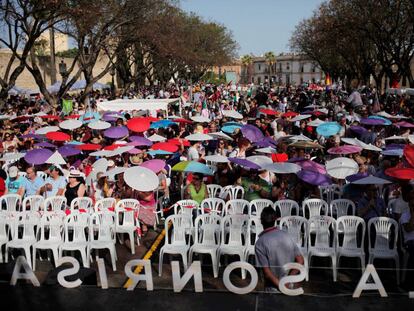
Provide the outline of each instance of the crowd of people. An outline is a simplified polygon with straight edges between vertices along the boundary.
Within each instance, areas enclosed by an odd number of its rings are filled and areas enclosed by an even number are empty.
[[[1,124],[1,147],[3,167],[0,171],[0,194],[18,194],[23,197],[37,194],[45,197],[66,196],[68,206],[77,197],[89,197],[96,201],[105,198],[135,198],[148,209],[139,215],[144,235],[154,224],[157,210],[165,210],[180,198],[192,199],[199,203],[208,197],[207,184],[216,184],[221,186],[238,185],[244,188],[245,200],[266,199],[273,201],[292,199],[300,205],[305,199],[321,198],[320,186],[339,184],[342,198],[352,199],[356,206],[356,214],[367,222],[374,217],[386,216],[397,220],[402,226],[404,246],[414,258],[414,198],[409,177],[403,176],[407,169],[410,175],[413,154],[409,147],[414,143],[413,102],[409,97],[381,94],[375,88],[361,87],[355,81],[348,92],[338,87],[306,85],[298,87],[246,86],[195,84],[189,92],[174,86],[163,88],[142,88],[122,94],[130,98],[179,98],[178,104],[171,104],[167,115],[161,111],[156,115],[146,117],[139,111],[97,112],[97,103],[111,99],[111,94],[94,92],[87,104],[77,103],[76,96],[72,97],[74,103],[72,111],[65,115],[60,107],[52,107],[41,99],[25,99],[12,96],[2,109]],[[157,191],[137,191],[126,184],[121,169],[118,174],[110,174],[112,169],[138,166],[151,159],[164,160],[164,166],[154,171],[160,180]],[[50,163],[34,164],[23,155],[35,149],[59,150],[66,164]],[[327,162],[339,157],[345,157],[357,164],[355,172],[343,178],[336,178],[326,166]],[[115,149],[135,142],[133,136],[145,139],[147,143],[135,143],[132,150],[106,157],[109,165],[100,171],[94,164],[103,156],[94,156],[92,151]],[[196,172],[185,174],[175,172],[170,168],[183,161],[203,162],[215,172],[212,176]],[[263,169],[263,163],[294,163],[313,174],[311,178],[299,173],[287,173]],[[113,128],[127,127],[128,131],[121,137],[108,137],[103,130],[89,128],[88,124],[99,120],[109,122]],[[137,117],[150,118],[152,124],[168,119],[172,122],[135,132],[127,126],[129,121]],[[391,183],[357,185],[352,182],[372,175]],[[47,139],[47,132],[40,130],[54,126],[53,131],[68,134],[70,138],[62,140]],[[70,130],[58,127],[63,120],[79,120],[83,122],[82,126]],[[192,134],[210,135],[211,139],[201,140],[188,140],[184,138]],[[153,150],[154,136],[167,143],[167,147]],[[351,151],[334,151],[345,146],[357,146]],[[322,124],[331,124],[326,133],[319,129]],[[221,156],[227,160],[215,162],[213,156]],[[81,145],[93,145],[96,149],[85,150]],[[22,154],[14,159],[13,154]],[[257,163],[253,157],[259,155]],[[294,256],[299,256],[295,248]],[[267,261],[260,257],[260,262]]]

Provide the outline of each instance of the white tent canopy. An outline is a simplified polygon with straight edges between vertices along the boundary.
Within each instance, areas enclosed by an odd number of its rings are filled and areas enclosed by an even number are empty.
[[[173,99],[118,99],[110,101],[98,102],[97,105],[98,111],[119,111],[148,110],[152,111],[161,110],[168,112],[168,105],[172,103],[177,102],[180,98],[175,98]]]

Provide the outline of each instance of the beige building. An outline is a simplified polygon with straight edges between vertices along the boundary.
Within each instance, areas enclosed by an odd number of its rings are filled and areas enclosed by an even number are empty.
[[[70,49],[69,43],[69,39],[68,35],[60,33],[55,32],[55,53],[66,51]],[[48,30],[44,32],[43,32],[37,42],[42,41],[42,45],[44,50],[44,54],[46,55],[50,55],[50,31]]]

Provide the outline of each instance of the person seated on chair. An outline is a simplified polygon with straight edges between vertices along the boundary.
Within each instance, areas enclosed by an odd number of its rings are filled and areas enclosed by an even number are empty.
[[[265,291],[272,292],[278,292],[279,281],[286,273],[281,267],[287,263],[291,263],[295,262],[304,265],[304,259],[297,245],[290,237],[288,233],[275,227],[275,223],[277,216],[276,211],[271,207],[267,207],[263,209],[260,218],[264,229],[255,244],[255,255],[256,267],[261,268],[264,276]],[[299,271],[293,270],[289,274],[297,274]]]
[[[185,197],[186,199],[190,199],[196,201],[199,205],[204,199],[208,198],[208,193],[206,185],[203,181],[203,175],[199,173],[194,173],[193,175],[192,173],[192,178],[191,183],[187,186],[186,191]]]
[[[67,205],[70,206],[72,202],[75,198],[80,198],[85,196],[86,190],[85,182],[83,176],[83,175],[80,171],[76,170],[71,170],[68,178],[69,180],[68,184],[66,186],[64,194],[67,200]]]
[[[384,214],[385,210],[385,203],[382,198],[378,196],[377,188],[373,185],[368,185],[365,190],[365,195],[358,201],[357,206],[357,215],[363,218],[368,222],[372,218],[376,217],[380,217]]]
[[[15,166],[11,166],[8,171],[9,176],[6,180],[5,185],[6,186],[4,195],[5,194],[17,194],[21,196],[23,196],[24,192],[24,182],[23,177],[20,177],[18,168]]]
[[[43,184],[44,182],[42,178],[38,176],[37,175],[36,169],[33,167],[28,167],[26,170],[26,177],[23,178],[24,183],[23,181],[25,191],[25,195],[26,197],[30,196],[35,195]]]
[[[49,169],[49,176],[45,181],[43,186],[38,190],[37,194],[43,195],[46,191],[46,197],[48,198],[54,196],[62,196],[64,193],[66,186],[66,181],[64,177],[62,172],[58,166],[52,165]]]

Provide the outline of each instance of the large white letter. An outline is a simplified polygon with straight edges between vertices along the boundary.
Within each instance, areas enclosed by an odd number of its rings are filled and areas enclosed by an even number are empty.
[[[375,268],[372,264],[368,264],[365,271],[360,280],[353,294],[353,298],[359,298],[363,290],[378,290],[382,298],[383,297],[388,297],[388,296],[382,283],[377,273]],[[368,277],[372,275],[373,283],[367,283]]]
[[[33,271],[26,260],[25,256],[20,256],[16,259],[16,263],[14,267],[13,273],[11,278],[10,285],[15,286],[17,282],[18,279],[21,279],[30,280],[32,284],[36,287],[40,287],[40,284]],[[20,272],[22,267],[23,267],[24,271],[23,273]]]
[[[69,263],[73,265],[73,267],[71,268],[65,269],[60,271],[57,275],[57,280],[62,287],[69,288],[74,288],[79,287],[82,283],[82,282],[79,278],[74,281],[69,281],[65,280],[65,277],[77,274],[79,272],[80,266],[78,260],[72,257],[62,257],[57,260],[57,266],[59,266],[65,263]]]
[[[102,289],[108,289],[108,281],[105,266],[104,262],[102,258],[97,258],[97,263],[98,267],[99,275],[101,286]]]
[[[202,277],[201,266],[200,261],[194,261],[184,274],[182,278],[180,278],[180,269],[178,261],[171,261],[172,270],[173,284],[174,292],[181,292],[184,287],[188,282],[192,276],[194,276],[194,280],[195,292],[203,292]]]
[[[153,289],[153,280],[152,275],[151,264],[150,260],[142,260],[138,259],[136,260],[132,260],[128,262],[125,266],[124,271],[125,269],[125,274],[129,277],[132,282],[132,284],[127,287],[127,290],[130,291],[134,290],[137,284],[142,280],[146,282],[147,291],[152,291]],[[132,268],[139,265],[145,266],[144,267],[144,274],[137,274],[133,272]]]
[[[238,261],[232,263],[225,268],[223,275],[223,282],[226,288],[230,291],[237,294],[245,294],[249,293],[255,289],[258,281],[258,275],[256,269],[250,264],[246,262]],[[237,287],[232,284],[230,278],[230,273],[237,268],[246,269],[251,275],[251,281],[249,285],[245,287]]]
[[[303,265],[296,263],[288,263],[283,266],[283,269],[288,272],[293,269],[299,270],[299,274],[295,275],[288,275],[281,278],[279,282],[279,290],[286,295],[293,296],[303,295],[304,291],[302,287],[295,289],[290,289],[286,287],[287,282],[288,283],[292,283],[301,282],[305,280],[306,276],[306,271]]]

